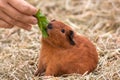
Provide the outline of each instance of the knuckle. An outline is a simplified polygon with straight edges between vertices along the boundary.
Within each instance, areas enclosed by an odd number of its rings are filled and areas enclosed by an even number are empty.
[[[26,13],[26,10],[28,15],[32,15],[36,14],[37,10],[37,9],[31,6],[24,5],[24,8],[22,8],[22,12],[25,13]]]
[[[10,24],[4,24],[3,27],[5,28],[9,28]]]
[[[16,21],[11,19],[8,21],[12,24],[16,24]]]
[[[1,23],[0,27],[5,28],[12,28],[13,26],[13,25],[6,23],[8,22],[0,21]]]
[[[9,28],[13,28],[13,25],[9,25],[8,29]]]
[[[1,22],[0,26],[3,27],[7,25],[7,23],[2,20],[0,20],[0,24]]]
[[[9,28],[10,24],[6,24],[8,23],[4,24],[5,29],[6,28]]]
[[[22,11],[25,12],[30,10],[30,7],[25,5],[23,9],[22,7]]]
[[[10,24],[6,24],[5,23],[4,28],[12,28],[14,26]]]
[[[23,26],[23,23],[20,22],[16,22],[16,26],[20,26],[18,27]]]
[[[24,25],[20,24],[22,23],[17,23],[16,26],[20,26],[19,27]]]
[[[20,20],[24,17],[20,14],[19,14],[14,17],[16,20]]]
[[[0,24],[1,22],[0,27],[3,28],[9,28],[10,26],[11,25],[2,20],[0,20]]]

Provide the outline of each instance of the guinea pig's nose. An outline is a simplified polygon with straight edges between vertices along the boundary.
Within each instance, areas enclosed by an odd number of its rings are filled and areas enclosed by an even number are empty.
[[[51,23],[49,23],[47,27],[48,29],[52,29],[53,27]]]

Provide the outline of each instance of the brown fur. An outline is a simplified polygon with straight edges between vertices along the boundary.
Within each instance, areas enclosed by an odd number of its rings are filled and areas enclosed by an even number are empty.
[[[98,61],[98,54],[97,54],[95,46],[89,41],[86,37],[78,35],[67,25],[59,21],[54,21],[56,20],[52,21],[51,21],[49,26],[47,27],[53,27],[50,29],[48,28],[47,31],[49,35],[49,37],[47,38],[42,38],[42,44],[40,56],[39,55],[38,69],[35,74],[36,75],[41,75],[41,73],[45,72],[45,75],[48,76],[59,76],[63,74],[69,74],[73,73],[84,74],[87,70],[88,72],[88,73],[92,71],[96,68]],[[64,29],[63,33],[62,34],[61,30]]]

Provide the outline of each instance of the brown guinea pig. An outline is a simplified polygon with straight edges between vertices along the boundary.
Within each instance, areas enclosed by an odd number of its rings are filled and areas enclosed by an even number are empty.
[[[96,68],[98,61],[98,55],[95,47],[92,42],[85,37],[77,34],[72,30],[70,26],[66,25],[63,23],[59,21],[54,20],[50,22],[47,27],[47,32],[49,36],[48,38],[42,38],[42,44],[40,56],[39,55],[38,69],[35,74],[37,77],[37,75],[41,75],[41,73],[45,72],[45,76],[59,76],[65,74],[70,74],[74,73],[83,74],[86,72],[90,73],[91,72]]]

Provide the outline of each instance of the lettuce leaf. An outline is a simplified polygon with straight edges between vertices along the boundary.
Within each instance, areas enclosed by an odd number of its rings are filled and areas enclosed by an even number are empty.
[[[45,38],[49,37],[48,36],[46,29],[46,28],[49,23],[49,22],[46,17],[46,16],[41,13],[40,8],[35,15],[36,19],[37,17],[39,29],[41,30],[42,34],[43,37]]]

